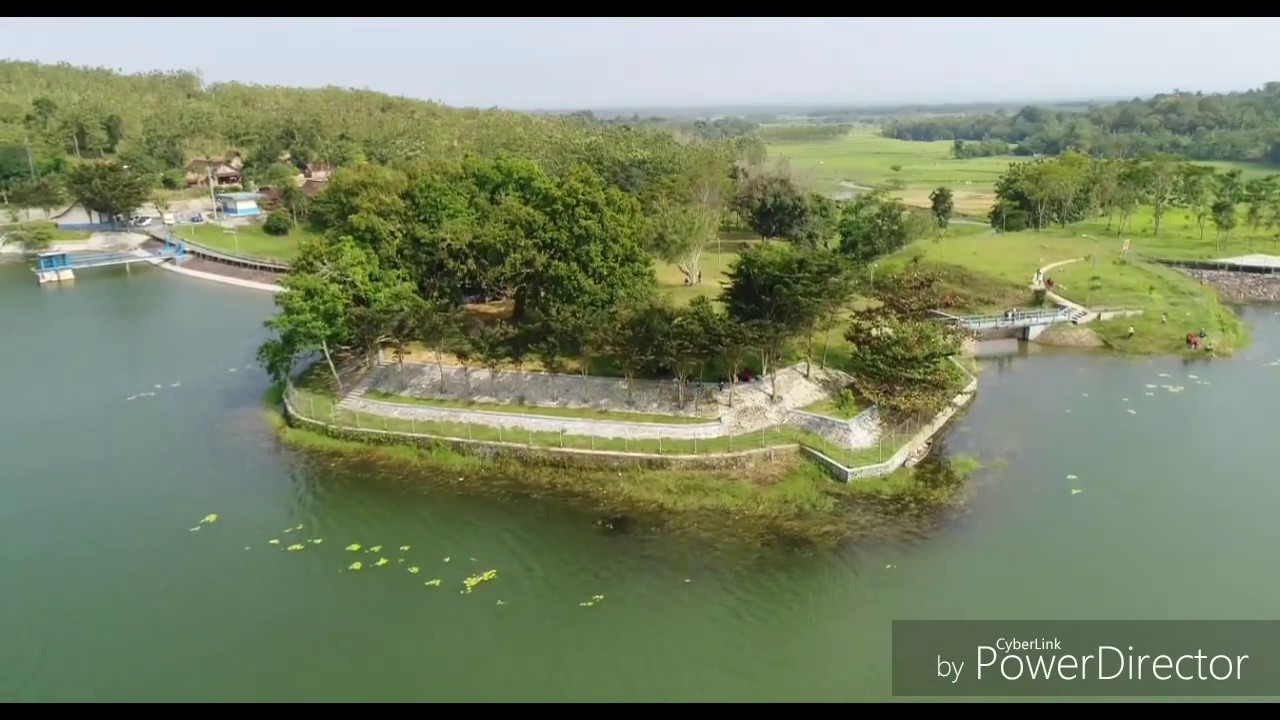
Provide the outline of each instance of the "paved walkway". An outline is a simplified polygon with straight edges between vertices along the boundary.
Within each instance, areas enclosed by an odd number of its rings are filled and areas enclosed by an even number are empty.
[[[265,283],[237,278],[185,268],[178,264],[161,259],[155,258],[151,263],[166,270],[191,277],[249,289],[276,293],[285,290],[282,286],[272,283]],[[152,256],[146,250],[134,249],[133,254],[139,256]]]
[[[1098,313],[1071,301],[1047,289],[1041,284],[1032,283],[1031,288],[1035,290],[1045,289],[1047,299],[1059,306],[1070,309],[1070,320],[1076,324],[1083,324],[1098,318]],[[1038,272],[1042,279],[1047,276],[1048,272],[1059,267],[1083,261],[1085,258],[1073,258],[1052,263],[1039,268]]]

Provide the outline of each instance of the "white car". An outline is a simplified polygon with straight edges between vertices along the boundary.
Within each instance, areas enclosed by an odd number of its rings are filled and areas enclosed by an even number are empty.
[[[135,227],[145,227],[151,224],[153,217],[136,215],[131,219],[131,224]]]

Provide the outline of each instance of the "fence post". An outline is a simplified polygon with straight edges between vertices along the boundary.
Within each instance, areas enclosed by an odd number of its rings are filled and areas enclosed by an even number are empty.
[[[502,426],[498,424],[497,429],[498,429],[499,441],[500,443],[503,442]],[[468,423],[468,427],[470,428],[470,423]]]
[[[470,421],[466,422],[467,436],[468,440],[472,440],[472,425]]]
[[[693,439],[693,454],[696,455],[698,454],[698,449],[697,438],[696,435]]]
[[[411,429],[411,434],[416,434],[416,418],[412,416],[410,417]]]
[[[595,449],[595,436],[591,434],[590,439],[590,449],[594,451]]]
[[[663,454],[663,449],[662,438],[660,435],[658,438],[658,453],[659,455]]]
[[[361,422],[359,409],[355,411],[356,428],[359,429],[361,428]]]
[[[559,431],[559,438],[560,446],[562,449],[565,447],[564,442],[564,431],[562,427]]]
[[[728,436],[728,452],[732,454],[733,448],[732,444],[733,440],[733,436],[732,431]]]
[[[532,431],[528,429],[528,440],[527,444],[530,448],[531,447],[533,446],[532,437]]]
[[[382,416],[383,422],[383,429],[384,431],[388,429],[388,417],[385,415]]]
[[[314,403],[314,397],[309,398],[310,410],[310,417],[315,418]]]

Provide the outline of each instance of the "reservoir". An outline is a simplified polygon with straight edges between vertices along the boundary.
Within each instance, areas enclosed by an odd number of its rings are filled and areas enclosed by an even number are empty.
[[[26,263],[0,264],[0,638],[0,701],[847,701],[891,699],[891,621],[910,619],[1265,619],[1275,617],[1280,575],[1275,419],[1280,384],[1280,314],[1270,306],[1243,309],[1254,342],[1229,360],[1137,359],[1037,348],[982,358],[978,396],[947,434],[946,449],[982,461],[966,511],[917,533],[856,541],[834,551],[708,545],[688,536],[602,533],[588,508],[467,489],[484,476],[425,484],[404,469],[314,455],[279,444],[264,419],[260,401],[269,382],[253,358],[274,305],[270,295],[186,278],[154,268],[87,272],[64,286],[39,287]],[[463,580],[489,570],[497,575],[466,594]]]

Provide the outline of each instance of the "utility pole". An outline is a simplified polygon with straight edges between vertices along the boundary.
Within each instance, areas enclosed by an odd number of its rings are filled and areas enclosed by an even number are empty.
[[[209,184],[211,201],[213,205],[214,220],[218,220],[218,208],[214,191],[214,184],[215,182],[211,165],[207,169],[208,182]]]

